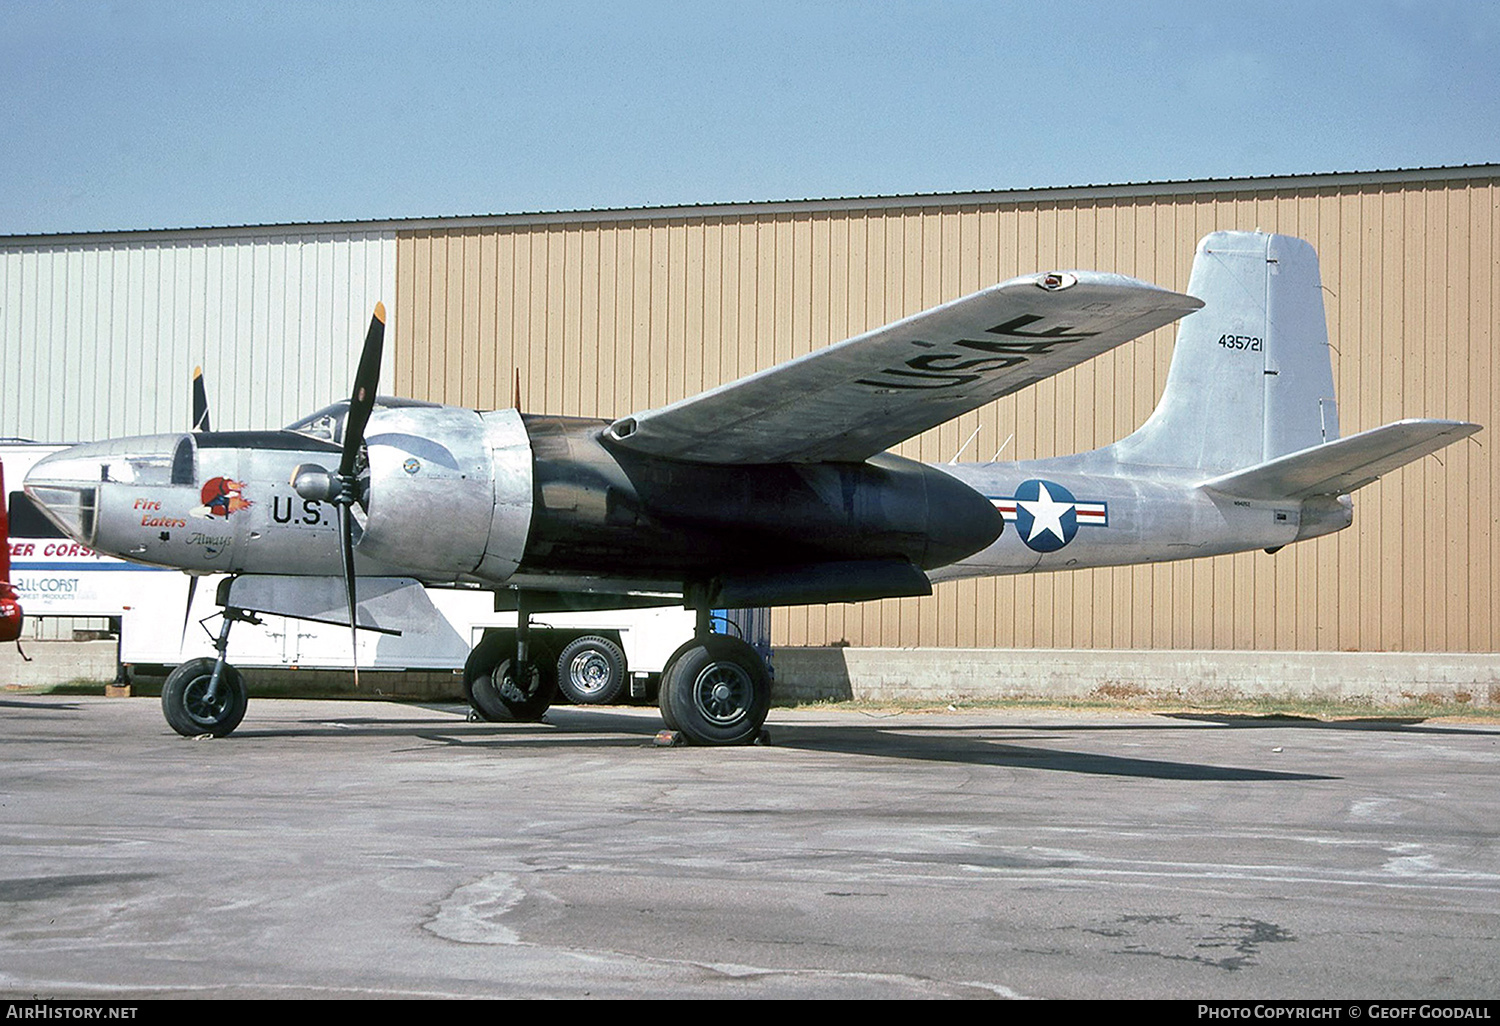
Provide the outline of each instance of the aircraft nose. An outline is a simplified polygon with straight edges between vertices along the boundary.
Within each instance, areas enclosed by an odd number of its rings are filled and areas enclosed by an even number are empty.
[[[76,541],[92,546],[94,541],[97,489],[104,473],[104,463],[99,454],[89,452],[91,446],[83,445],[53,453],[36,463],[24,478],[23,489],[56,526]]]

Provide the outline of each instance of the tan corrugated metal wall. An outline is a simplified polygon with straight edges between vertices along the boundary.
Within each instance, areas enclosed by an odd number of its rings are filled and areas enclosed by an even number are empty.
[[[508,406],[517,368],[526,411],[613,417],[671,401],[1020,273],[1073,266],[1119,272],[1185,289],[1196,239],[1215,229],[1263,229],[1305,237],[1320,250],[1344,434],[1412,415],[1476,419],[1488,431],[1360,491],[1353,529],[1284,550],[1185,563],[974,581],[942,586],[932,598],[776,611],[775,643],[903,646],[1495,651],[1500,559],[1493,538],[1500,498],[1493,437],[1500,428],[1500,374],[1492,357],[1500,299],[1496,243],[1500,220],[1500,180],[1490,177],[1369,184],[1331,177],[1322,185],[1122,196],[1077,194],[1047,201],[872,203],[868,210],[801,208],[651,215],[398,232],[395,382],[399,394],[484,408]],[[1101,446],[1127,433],[1151,413],[1172,352],[1170,328],[919,437],[898,451],[928,461],[947,461],[977,426],[968,459],[1041,457]]]

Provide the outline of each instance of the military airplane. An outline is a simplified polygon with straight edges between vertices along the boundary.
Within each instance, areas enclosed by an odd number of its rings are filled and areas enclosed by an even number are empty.
[[[245,686],[225,657],[231,624],[270,612],[393,632],[405,596],[430,585],[490,589],[499,609],[517,609],[518,630],[484,637],[468,658],[463,677],[473,707],[489,719],[536,720],[553,698],[549,670],[532,653],[531,615],[556,609],[678,603],[697,611],[698,630],[664,668],[658,702],[665,723],[697,744],[745,743],[760,735],[771,695],[763,659],[745,642],[710,630],[711,608],[852,601],[930,594],[934,583],[967,577],[1161,561],[1278,547],[1345,528],[1353,521],[1350,491],[1480,429],[1454,420],[1407,420],[1340,437],[1316,252],[1306,241],[1256,232],[1216,232],[1199,243],[1187,296],[1113,273],[1078,271],[1027,274],[672,404],[613,420],[489,412],[374,396],[383,345],[384,307],[372,319],[350,397],[278,431],[199,431],[83,443],[42,460],[24,487],[64,531],[97,550],[194,574],[225,573],[218,655],[178,666],[162,689],[166,719],[181,734],[228,734],[246,712]],[[1091,452],[1034,461],[926,465],[885,451],[905,439],[1182,318],[1165,388],[1154,414],[1128,437]]]

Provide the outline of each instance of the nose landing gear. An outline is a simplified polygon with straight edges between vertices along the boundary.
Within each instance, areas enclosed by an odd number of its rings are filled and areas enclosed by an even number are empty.
[[[241,621],[258,625],[263,622],[252,613],[226,606],[223,613],[223,622],[215,645],[217,658],[199,657],[180,664],[170,673],[163,685],[161,696],[164,717],[175,732],[188,737],[210,736],[223,737],[235,730],[247,712],[248,696],[240,672],[225,661],[231,625]]]

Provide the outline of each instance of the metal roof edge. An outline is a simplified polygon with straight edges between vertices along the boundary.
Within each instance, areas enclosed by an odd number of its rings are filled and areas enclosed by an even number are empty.
[[[0,235],[0,246],[14,247],[106,243],[166,237],[188,241],[226,236],[270,237],[298,234],[380,234],[490,227],[691,219],[866,210],[890,210],[1090,200],[1110,200],[1172,196],[1336,188],[1500,178],[1500,163],[1423,168],[1089,185],[1033,187],[1020,189],[694,204],[341,221],[111,230],[92,232]]]

